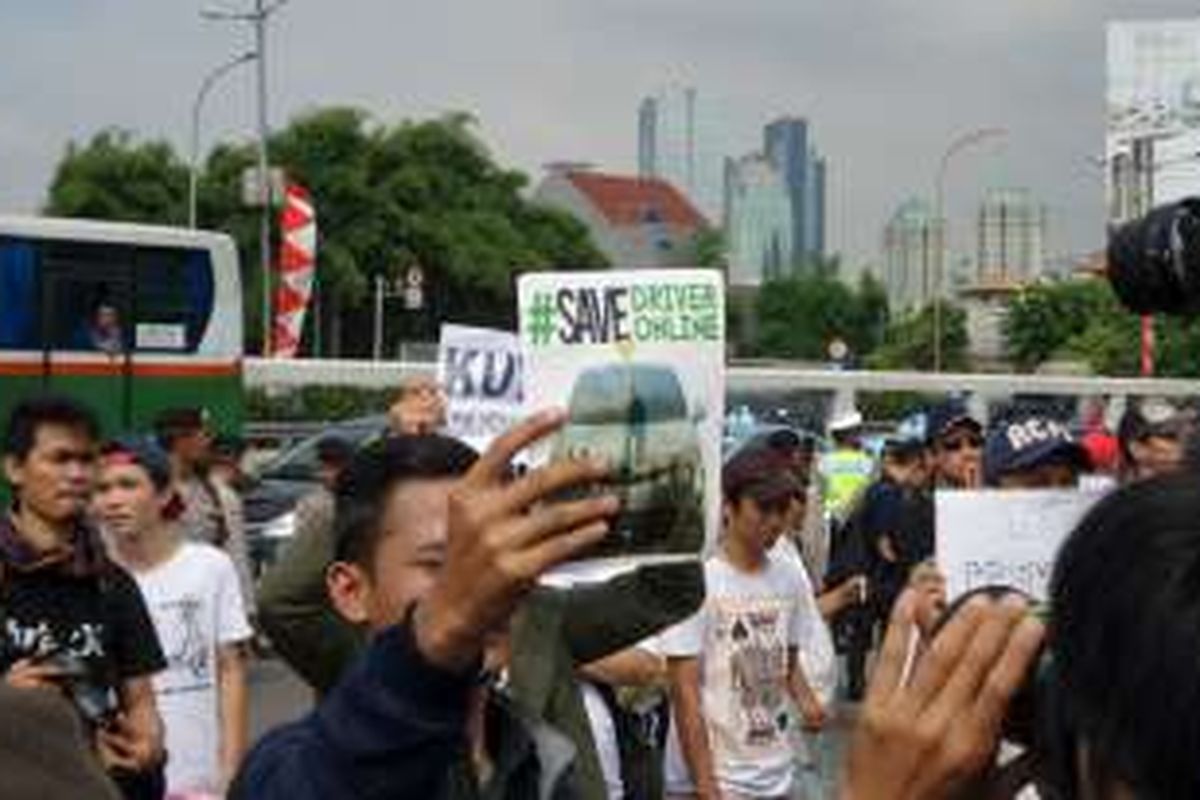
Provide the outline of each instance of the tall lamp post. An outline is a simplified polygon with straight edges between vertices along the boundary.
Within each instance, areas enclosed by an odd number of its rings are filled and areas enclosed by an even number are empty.
[[[264,0],[254,0],[254,10],[245,12],[209,9],[201,11],[201,16],[208,19],[251,23],[254,27],[257,59],[257,112],[258,146],[257,200],[260,207],[260,261],[263,284],[262,299],[262,355],[269,355],[271,344],[271,278],[270,225],[271,203],[268,173],[267,141],[269,136],[268,121],[266,26],[271,16],[282,8],[290,0],[276,0],[268,5]]]
[[[257,58],[257,54],[251,51],[242,54],[218,66],[205,77],[196,95],[192,109],[190,142],[188,213],[188,226],[193,229],[197,227],[197,191],[200,127],[202,106],[207,95],[216,83],[223,77],[241,65]]]
[[[937,255],[935,273],[933,278],[934,346],[934,372],[941,372],[943,359],[942,346],[942,302],[945,254],[949,243],[949,224],[945,216],[945,181],[950,164],[955,156],[967,149],[988,140],[1008,135],[1007,129],[996,127],[987,127],[969,131],[955,138],[945,150],[940,160],[936,181],[935,206],[935,219],[943,225],[943,241]],[[926,280],[926,290],[930,281]]]

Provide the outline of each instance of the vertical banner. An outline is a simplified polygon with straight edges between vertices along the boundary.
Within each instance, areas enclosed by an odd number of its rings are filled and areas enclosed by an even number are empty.
[[[285,190],[285,201],[281,212],[280,223],[282,233],[277,286],[275,297],[272,356],[278,358],[294,358],[299,348],[305,313],[311,298],[315,268],[317,231],[315,211],[307,189],[297,184],[287,183]]]
[[[602,484],[575,493],[613,493],[623,502],[609,535],[577,568],[627,568],[641,563],[697,558],[716,540],[720,507],[720,447],[724,405],[725,302],[723,277],[716,271],[675,269],[526,274],[518,282],[520,333],[525,359],[525,392],[529,409],[565,408],[569,419],[542,454],[551,461],[570,458],[601,458],[612,467],[610,477]]]
[[[489,446],[492,440],[519,421],[523,411],[523,372],[520,339],[512,332],[449,324],[442,324],[439,351],[439,382],[446,392],[447,408],[445,432],[465,442],[481,452]]]

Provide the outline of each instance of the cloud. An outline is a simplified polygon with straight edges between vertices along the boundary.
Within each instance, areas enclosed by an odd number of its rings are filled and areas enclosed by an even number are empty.
[[[269,43],[272,122],[277,125],[302,109],[325,103],[358,103],[386,120],[456,109],[474,110],[499,158],[535,174],[543,162],[565,158],[590,160],[614,169],[634,169],[637,107],[640,97],[669,82],[690,82],[725,115],[724,136],[741,153],[757,147],[761,125],[777,113],[807,114],[831,166],[831,241],[854,261],[877,261],[880,230],[896,204],[911,194],[930,194],[939,155],[957,133],[979,126],[1002,125],[1012,131],[1004,145],[981,148],[956,159],[947,186],[955,241],[969,245],[973,208],[987,183],[1027,184],[1052,207],[1052,244],[1064,252],[1096,248],[1102,241],[1102,184],[1085,159],[1100,153],[1103,133],[1104,23],[1108,18],[1194,15],[1192,0],[1003,0],[991,4],[950,0],[824,0],[507,0],[501,4],[466,0],[407,5],[388,0],[292,0],[272,23]],[[6,54],[0,85],[0,208],[34,209],[66,142],[113,124],[186,146],[190,103],[205,72],[253,44],[245,26],[200,21],[201,0],[57,0],[45,4],[0,0],[0,51]],[[254,102],[251,68],[231,75],[212,93],[204,109],[204,141],[252,135]],[[227,7],[250,0],[210,0]]]

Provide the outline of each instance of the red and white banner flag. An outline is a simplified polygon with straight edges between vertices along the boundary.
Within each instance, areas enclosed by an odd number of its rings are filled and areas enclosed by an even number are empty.
[[[289,182],[285,189],[285,199],[280,218],[282,236],[275,301],[272,356],[278,358],[294,358],[299,348],[305,314],[311,298],[316,259],[317,228],[315,210],[308,192],[303,186]]]

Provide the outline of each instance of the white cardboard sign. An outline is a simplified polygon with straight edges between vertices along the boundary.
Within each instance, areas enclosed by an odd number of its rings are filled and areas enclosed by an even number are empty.
[[[981,490],[977,491],[939,491],[936,496],[936,545],[937,561],[947,580],[947,592],[951,600],[973,589],[993,585],[1004,585],[1018,588],[1040,601],[1047,599],[1053,563],[1060,546],[1083,516],[1102,497],[1102,492],[1070,490]]]
[[[441,326],[438,366],[439,380],[447,395],[447,433],[469,444],[481,452],[499,435],[519,421],[523,412],[524,384],[520,339],[512,332],[448,324]]]
[[[520,279],[518,292],[528,408],[566,408],[569,422],[543,449],[541,456],[552,460],[583,457],[603,458],[613,465],[613,474],[602,490],[618,494],[623,504],[609,537],[588,556],[614,566],[698,557],[715,539],[719,519],[721,427],[724,415],[725,299],[723,277],[718,271],[676,269],[668,270],[610,270],[524,274]]]

